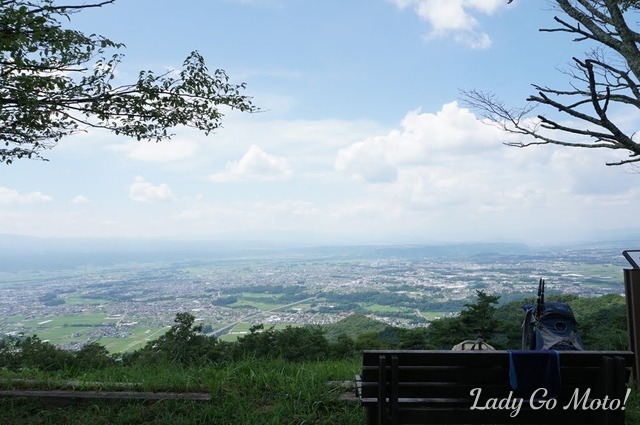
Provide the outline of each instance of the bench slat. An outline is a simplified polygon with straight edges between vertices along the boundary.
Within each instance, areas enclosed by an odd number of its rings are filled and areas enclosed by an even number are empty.
[[[392,354],[399,355],[403,359],[402,366],[458,366],[475,367],[479,368],[497,365],[508,367],[508,351],[504,350],[471,351],[421,350],[410,351],[406,350],[365,350],[363,354],[363,366],[378,366],[378,356]],[[615,355],[621,356],[631,361],[634,353],[625,351],[616,352],[604,351],[559,351],[561,365],[565,363],[570,364],[574,367],[599,367],[601,357]]]
[[[462,366],[437,366],[433,367],[413,366],[399,366],[399,380],[404,382],[411,381],[448,381],[464,383],[487,383],[498,382],[508,380],[509,372],[509,367],[466,368]],[[567,381],[586,384],[590,382],[597,373],[600,367],[583,367],[561,366],[561,371],[562,375]],[[361,373],[361,375],[365,381],[377,381],[379,370],[377,367],[364,367]]]
[[[480,387],[482,391],[481,396],[483,400],[489,398],[507,398],[512,391],[509,385],[493,385],[489,386],[467,385],[459,385],[451,383],[443,383],[439,385],[429,383],[422,385],[416,383],[414,384],[400,384],[398,387],[398,398],[426,398],[449,397],[472,399],[471,391]],[[586,393],[587,389],[591,389],[590,393],[593,395],[597,393],[597,387],[593,386],[581,387],[572,385],[562,387],[559,396],[562,399],[569,399],[577,389],[580,394]],[[376,388],[368,385],[363,385],[360,395],[364,398],[377,399],[378,395]]]

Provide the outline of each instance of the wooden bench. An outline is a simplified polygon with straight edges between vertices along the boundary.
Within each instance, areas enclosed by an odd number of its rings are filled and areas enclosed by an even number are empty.
[[[624,404],[627,394],[627,385],[634,356],[632,352],[603,351],[559,352],[561,388],[555,407],[551,409],[553,402],[514,398],[509,379],[509,351],[443,351],[373,350],[363,352],[363,366],[361,375],[356,376],[356,393],[365,409],[368,424],[514,424],[518,423],[541,424],[624,424]],[[522,399],[519,410],[507,407]],[[614,410],[604,409],[598,400],[604,401],[608,408],[619,407]]]

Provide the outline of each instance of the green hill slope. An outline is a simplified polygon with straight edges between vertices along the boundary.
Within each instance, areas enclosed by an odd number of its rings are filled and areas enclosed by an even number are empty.
[[[351,338],[355,339],[362,334],[374,332],[377,333],[386,329],[388,325],[360,314],[353,314],[333,324],[323,326],[326,338],[330,341],[335,341],[340,334],[345,334]]]

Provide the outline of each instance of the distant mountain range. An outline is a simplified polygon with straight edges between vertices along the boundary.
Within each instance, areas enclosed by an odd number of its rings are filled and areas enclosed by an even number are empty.
[[[431,258],[472,259],[480,257],[511,255],[523,255],[539,252],[571,248],[576,249],[640,249],[640,237],[627,240],[611,240],[551,247],[532,247],[522,243],[498,242],[443,243],[431,244],[335,246],[286,246],[262,242],[240,241],[179,241],[152,239],[84,239],[44,238],[6,234],[0,234],[0,273],[23,270],[58,270],[88,265],[104,266],[122,263],[143,262],[167,262],[190,261],[197,259],[243,259],[252,258],[263,259],[364,258],[368,259],[401,258]]]

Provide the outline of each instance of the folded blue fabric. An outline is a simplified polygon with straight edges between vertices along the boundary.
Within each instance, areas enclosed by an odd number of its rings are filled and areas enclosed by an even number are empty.
[[[511,387],[517,397],[528,398],[538,389],[543,388],[547,390],[546,396],[542,397],[545,391],[538,391],[535,397],[545,399],[557,397],[560,393],[561,383],[559,353],[554,350],[541,350],[537,351],[519,350],[509,350],[510,368],[509,375]]]

